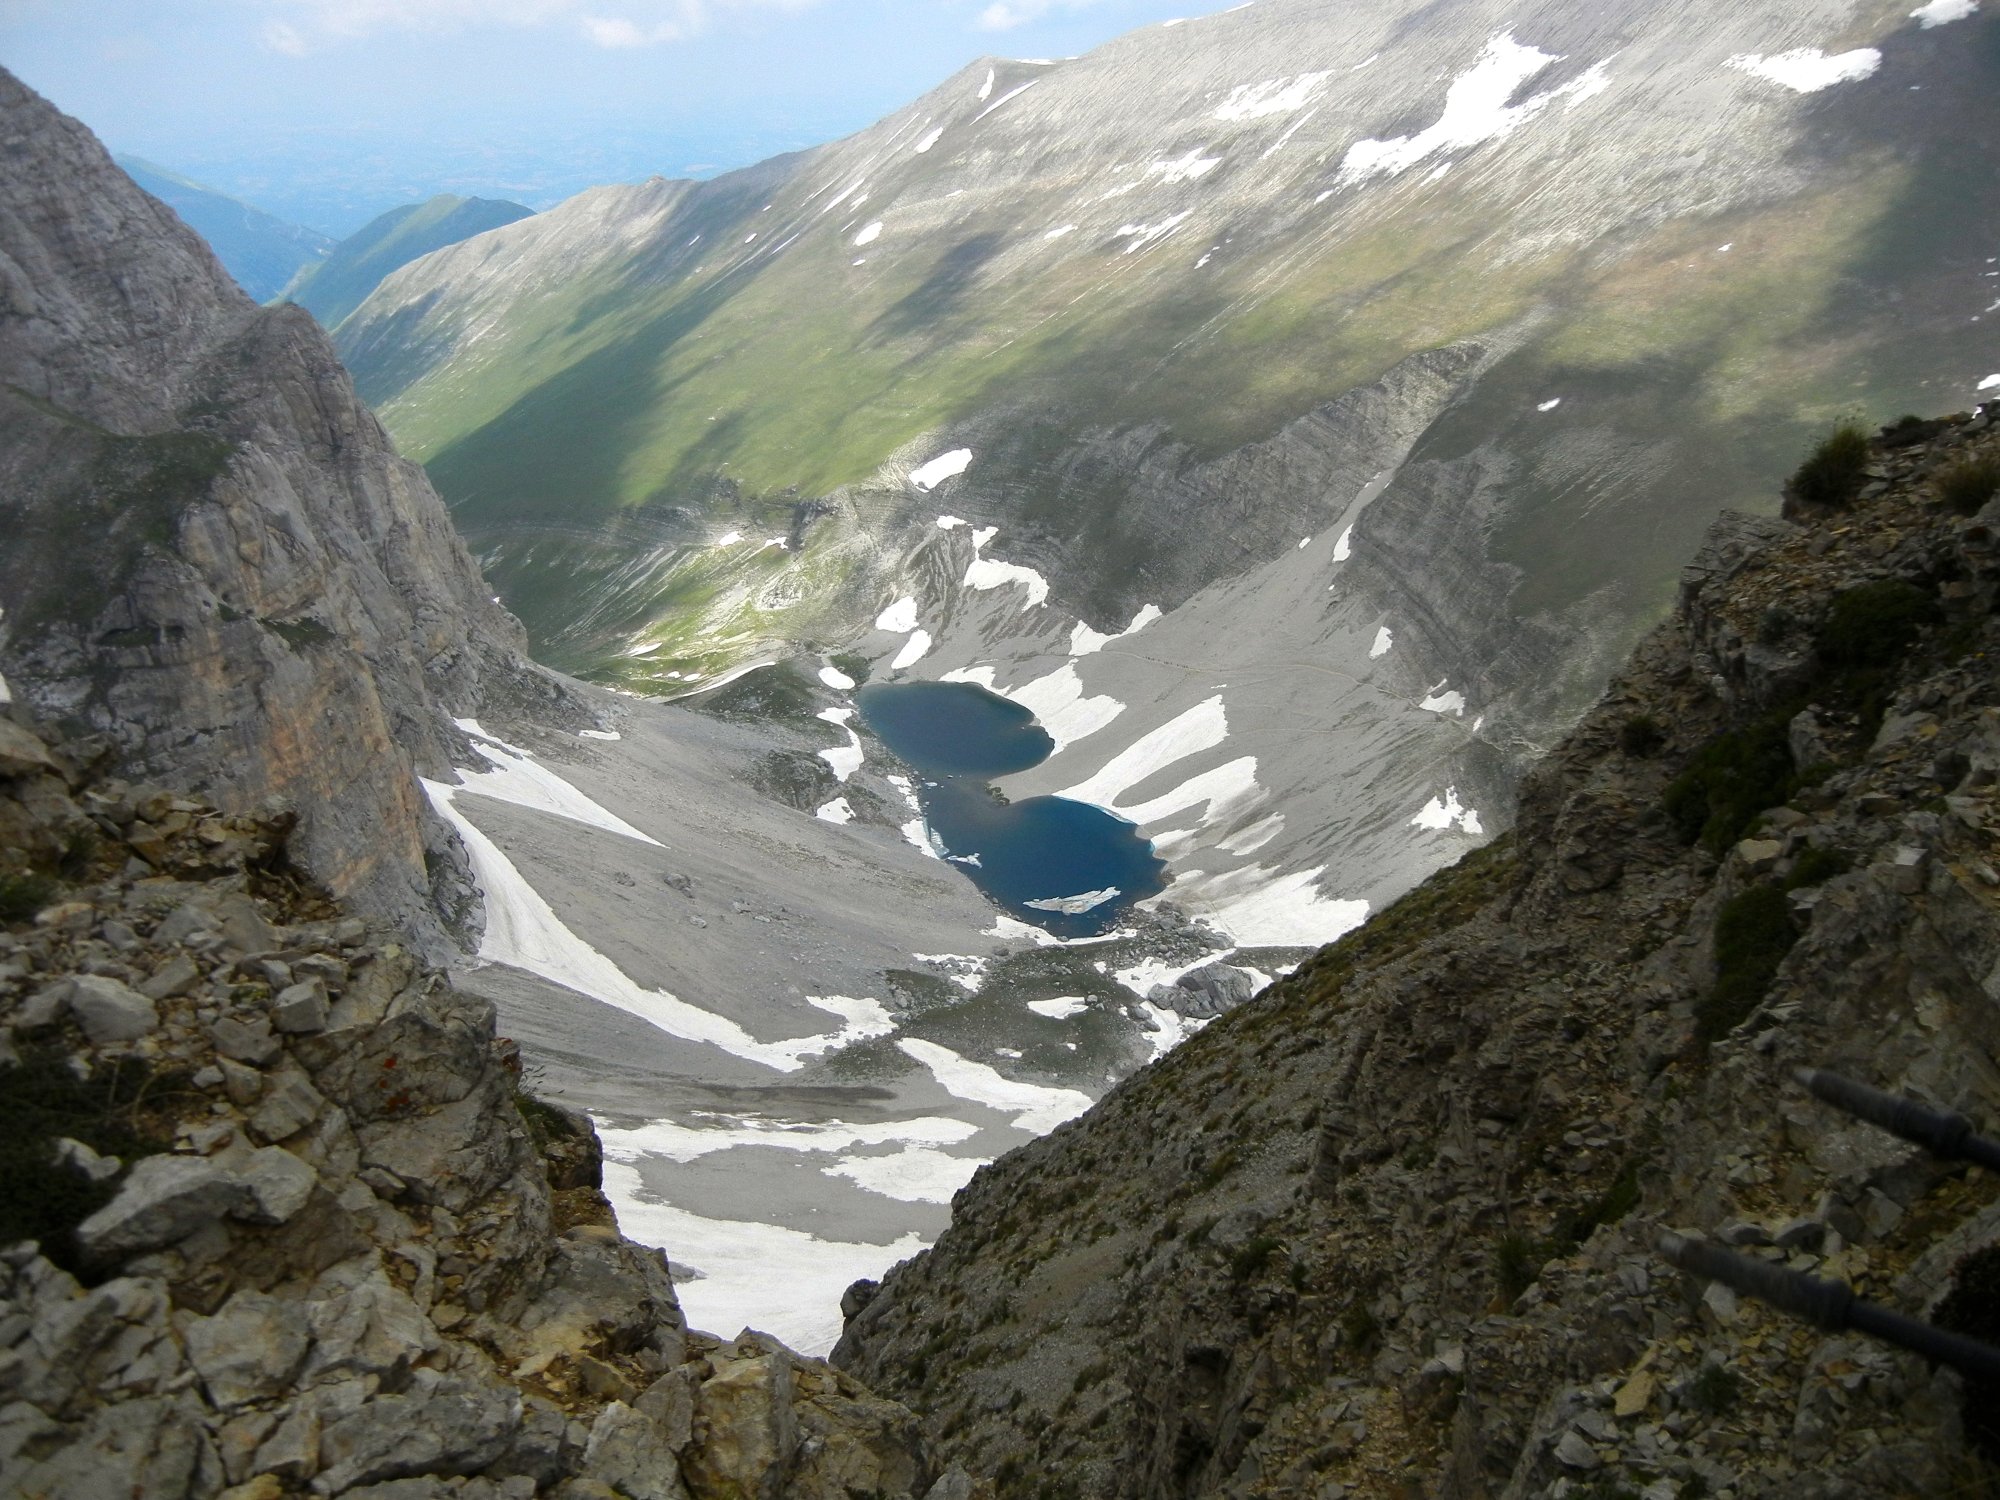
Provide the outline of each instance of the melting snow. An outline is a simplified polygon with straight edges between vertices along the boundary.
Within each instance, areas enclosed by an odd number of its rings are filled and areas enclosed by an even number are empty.
[[[420,782],[436,811],[454,826],[464,844],[484,900],[485,924],[478,953],[482,959],[511,966],[636,1016],[672,1036],[713,1045],[733,1055],[782,1072],[797,1071],[805,1057],[884,1033],[879,1024],[887,1015],[875,1001],[839,1001],[839,1007],[854,1006],[858,1016],[839,1032],[798,1037],[776,1042],[760,1042],[733,1021],[690,1004],[663,990],[646,990],[563,923],[507,856],[454,805],[458,789],[425,779]],[[811,1001],[823,1009],[838,1010],[834,996]],[[874,1008],[859,1016],[859,1006]]]
[[[919,621],[917,605],[913,597],[906,597],[898,600],[879,614],[874,622],[878,630],[900,634],[906,634],[916,629]]]
[[[1457,796],[1455,787],[1449,787],[1441,797],[1435,797],[1409,821],[1412,826],[1441,831],[1457,826],[1465,833],[1476,836],[1483,835],[1483,827],[1476,811],[1462,805]]]
[[[961,518],[950,515],[939,515],[935,523],[938,529],[949,531],[968,524]]]
[[[891,670],[902,670],[912,665],[927,653],[932,643],[931,634],[921,629],[915,629],[910,635],[891,663]]]
[[[1194,776],[1160,796],[1140,804],[1114,809],[1122,816],[1141,826],[1154,824],[1199,805],[1204,806],[1203,823],[1211,826],[1244,814],[1265,798],[1255,779],[1257,760],[1246,755]]]
[[[940,126],[927,133],[914,147],[915,154],[926,154],[936,145],[943,135],[945,127]]]
[[[863,763],[864,753],[858,735],[846,724],[854,711],[849,708],[828,708],[820,711],[815,717],[840,727],[848,734],[849,746],[824,749],[817,753],[826,761],[840,782],[846,782]]]
[[[856,685],[855,680],[835,667],[827,666],[820,669],[818,675],[823,684],[838,691],[851,691]]]
[[[1214,118],[1225,121],[1241,121],[1292,113],[1310,103],[1330,73],[1322,71],[1235,87],[1214,113]]]
[[[1456,690],[1444,691],[1448,679],[1443,679],[1431,689],[1418,706],[1423,710],[1443,714],[1447,713],[1462,716],[1466,705],[1464,695]]]
[[[1507,136],[1558,100],[1567,100],[1570,108],[1603,91],[1610,83],[1602,63],[1567,84],[1510,106],[1507,101],[1526,83],[1561,58],[1518,43],[1509,32],[1493,38],[1471,69],[1452,80],[1441,116],[1431,127],[1417,134],[1385,140],[1361,140],[1348,150],[1338,174],[1342,186],[1357,185],[1377,176],[1399,174],[1424,159]]]
[[[1351,536],[1354,528],[1351,524],[1343,529],[1336,541],[1333,553],[1333,561],[1347,561],[1351,556]]]
[[[1555,409],[1561,404],[1563,398],[1557,397],[1537,404],[1536,408],[1538,412],[1546,413]]]
[[[1221,744],[1227,735],[1227,721],[1222,699],[1218,694],[1188,709],[1128,746],[1092,777],[1056,795],[1111,808],[1120,796],[1158,771],[1182,759]]]
[[[816,818],[837,825],[845,825],[853,821],[854,813],[846,798],[841,797],[818,807],[815,813]]]
[[[955,1156],[926,1147],[906,1146],[892,1155],[848,1155],[835,1165],[823,1169],[824,1175],[847,1177],[868,1191],[905,1202],[949,1203],[957,1190],[965,1186],[987,1158]]]
[[[1302,538],[1298,544],[1298,550],[1305,550],[1310,544],[1313,538],[1309,537]]]
[[[977,94],[978,102],[984,102],[990,98],[996,81],[995,71],[989,68],[984,82]]]
[[[1075,224],[1066,224],[1045,233],[1044,239],[1052,241],[1074,232],[1077,227]]]
[[[744,540],[742,532],[733,530],[718,538],[712,545],[718,547],[731,546]]]
[[[1841,83],[1861,80],[1873,75],[1880,67],[1883,55],[1874,48],[1862,48],[1831,56],[1816,48],[1801,48],[1774,55],[1738,54],[1727,59],[1727,66],[1781,85],[1801,94],[1815,92]]]
[[[536,761],[530,753],[488,734],[474,718],[452,720],[459,728],[474,738],[473,748],[494,767],[488,771],[459,770],[460,786],[453,788],[554,815],[658,847],[660,842],[624,821]]]
[[[1028,1009],[1040,1015],[1057,1020],[1066,1019],[1082,1013],[1088,1009],[1088,997],[1066,996],[1026,1002]]]
[[[897,1042],[899,1049],[928,1068],[940,1085],[957,1098],[1014,1115],[1014,1127],[1040,1135],[1084,1112],[1091,1104],[1089,1096],[1071,1089],[1045,1087],[1007,1079],[990,1066],[972,1061],[940,1045],[915,1038],[901,1037]]]
[[[1067,896],[1034,899],[1021,903],[1029,908],[1073,915],[1082,914],[1117,897],[1122,892],[1116,887],[1108,887]]]
[[[1391,628],[1385,625],[1379,628],[1369,652],[1370,659],[1377,659],[1389,652],[1394,644]]]
[[[861,230],[854,238],[852,242],[854,246],[861,247],[870,244],[879,239],[883,230],[883,222],[878,220],[872,222]]]
[[[1019,582],[1027,591],[1028,597],[1022,606],[1023,610],[1044,605],[1049,593],[1048,581],[1036,570],[1020,565],[982,558],[980,554],[983,548],[997,533],[997,527],[984,527],[973,531],[974,558],[962,580],[965,586],[982,592]]]
[[[970,448],[961,448],[949,451],[920,466],[909,474],[909,480],[920,491],[929,492],[946,479],[964,473],[974,458]],[[939,517],[937,525],[946,530],[945,521],[953,518]]]
[[[1191,215],[1192,210],[1186,210],[1151,225],[1135,223],[1121,226],[1115,233],[1113,237],[1131,237],[1131,242],[1125,248],[1124,254],[1132,254],[1147,246],[1172,236]]]
[[[579,731],[579,737],[602,741],[613,742],[621,740],[622,736],[619,732],[590,729]]]
[[[1369,908],[1367,901],[1332,899],[1319,894],[1316,884],[1325,867],[1285,875],[1264,867],[1252,866],[1218,875],[1184,877],[1173,887],[1173,900],[1188,905],[1243,946],[1316,946],[1331,942],[1365,921]]]
[[[1140,609],[1126,628],[1114,634],[1101,634],[1080,621],[1072,630],[1069,651],[1072,656],[1082,656],[1095,653],[1111,642],[1136,634],[1146,626],[1162,617],[1162,612],[1157,605],[1147,604]]]
[[[1286,819],[1282,813],[1272,813],[1266,817],[1218,842],[1216,847],[1228,853],[1247,857],[1271,842],[1283,828]],[[1156,849],[1159,842],[1155,840]]]
[[[755,1327],[816,1358],[830,1352],[845,1323],[837,1307],[843,1291],[857,1278],[880,1278],[894,1264],[923,1250],[927,1243],[913,1231],[886,1245],[828,1241],[802,1231],[746,1221],[707,1219],[649,1196],[637,1167],[614,1159],[605,1165],[606,1187],[616,1206],[620,1229],[640,1242],[670,1249],[674,1261],[699,1271],[699,1277],[675,1288],[690,1327],[723,1331]]]
[[[974,118],[974,124],[983,119],[1035,85],[1040,79],[1035,79],[1018,86],[991,103]]]
[[[941,858],[922,819],[918,817],[899,826],[899,831],[905,840],[931,858]]]
[[[1221,157],[1203,157],[1200,148],[1193,148],[1179,159],[1151,163],[1146,170],[1148,175],[1155,177],[1168,184],[1178,184],[1197,180],[1221,164]]]
[[[1101,962],[1096,965],[1100,973],[1106,973],[1120,984],[1143,998],[1159,985],[1170,985],[1187,973],[1228,957],[1235,952],[1233,946],[1202,955],[1189,962],[1176,963],[1168,960],[1148,958],[1129,968],[1113,971]]]
[[[1109,725],[1125,711],[1125,705],[1108,696],[1086,697],[1074,662],[1067,662],[1056,671],[1005,694],[1009,699],[1029,709],[1054,741],[1053,754]]]
[[[1977,0],[1930,0],[1930,2],[1911,12],[1912,17],[1919,20],[1922,29],[1929,29],[1969,17],[1978,10]]]

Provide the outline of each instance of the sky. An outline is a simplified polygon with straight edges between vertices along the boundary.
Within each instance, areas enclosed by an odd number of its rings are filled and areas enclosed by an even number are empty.
[[[588,185],[653,176],[704,176],[852,133],[918,96],[980,56],[1050,57],[1076,54],[1142,24],[1227,8],[1234,0],[0,0],[0,64],[93,128],[115,152],[143,157],[291,220],[339,237],[385,209],[444,191],[513,198],[539,210]]]

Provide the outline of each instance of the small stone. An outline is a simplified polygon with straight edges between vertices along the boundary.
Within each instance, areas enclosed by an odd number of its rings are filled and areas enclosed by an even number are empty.
[[[1762,1225],[1743,1220],[1734,1220],[1724,1224],[1718,1232],[1718,1238],[1725,1244],[1738,1247],[1772,1244],[1772,1236]]]
[[[319,978],[313,978],[293,985],[280,992],[272,1002],[272,1019],[278,1031],[287,1034],[308,1034],[323,1031],[327,1024],[329,1005],[325,985]]]
[[[1768,839],[1744,839],[1735,846],[1736,857],[1747,870],[1753,873],[1765,871],[1775,865],[1784,852],[1784,846],[1781,841]]]
[[[1602,1463],[1592,1445],[1578,1432],[1573,1430],[1566,1433],[1556,1446],[1555,1455],[1559,1462],[1567,1467],[1583,1471],[1596,1470]]]
[[[1641,1370],[1624,1383],[1614,1395],[1613,1414],[1620,1418],[1629,1418],[1644,1412],[1651,1403],[1657,1387],[1656,1377],[1649,1371]]]
[[[1775,1237],[1775,1242],[1779,1248],[1789,1251],[1801,1251],[1816,1252],[1825,1240],[1827,1225],[1819,1219],[1807,1217],[1792,1219],[1780,1228]]]
[[[282,1051],[282,1043],[273,1032],[268,1021],[261,1017],[248,1022],[224,1016],[213,1024],[212,1033],[218,1053],[239,1062],[260,1067],[276,1059]]]
[[[28,730],[10,720],[0,719],[0,778],[18,778],[56,769],[47,748],[40,739]]]
[[[244,1185],[208,1158],[164,1155],[141,1158],[133,1167],[113,1201],[84,1220],[75,1231],[77,1241],[90,1256],[110,1256],[172,1244],[250,1201]]]
[[[1735,1323],[1739,1314],[1739,1301],[1736,1292],[1723,1282],[1710,1282],[1704,1292],[1702,1300],[1705,1309],[1717,1323],[1727,1326]]]
[[[185,954],[179,954],[172,958],[154,974],[139,986],[140,993],[156,1001],[185,995],[200,981],[201,971],[192,958]]]
[[[227,1057],[219,1058],[214,1070],[231,1103],[241,1108],[247,1108],[258,1100],[263,1090],[263,1075],[256,1069]]]
[[[53,1145],[58,1163],[68,1166],[93,1182],[104,1182],[116,1176],[122,1169],[122,1160],[115,1156],[103,1156],[83,1142],[68,1138],[60,1138]]]
[[[115,979],[93,975],[79,975],[73,981],[68,1000],[70,1011],[92,1043],[98,1045],[135,1040],[153,1031],[160,1022],[154,1002]]]
[[[271,1224],[285,1224],[304,1206],[318,1182],[317,1174],[310,1165],[277,1146],[267,1146],[252,1153],[247,1164],[238,1169],[237,1177],[247,1191],[250,1202],[236,1212],[236,1217],[252,1222]]]

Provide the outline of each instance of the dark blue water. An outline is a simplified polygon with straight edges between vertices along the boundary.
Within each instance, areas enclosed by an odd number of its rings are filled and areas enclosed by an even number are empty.
[[[1165,865],[1133,825],[1091,805],[1046,795],[1003,803],[985,779],[1027,769],[1049,757],[1054,743],[1027,710],[972,683],[911,682],[867,685],[855,697],[863,719],[886,746],[921,774],[919,797],[926,824],[949,855],[979,861],[962,867],[984,893],[1015,915],[1062,937],[1090,936],[1113,928],[1126,907],[1163,889]],[[1110,889],[1119,894],[1082,912],[1053,911],[1030,903]]]

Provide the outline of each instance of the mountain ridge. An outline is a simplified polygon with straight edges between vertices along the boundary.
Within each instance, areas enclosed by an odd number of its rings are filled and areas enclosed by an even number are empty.
[[[295,277],[319,264],[334,247],[333,239],[314,230],[287,222],[144,158],[126,154],[113,158],[142,188],[174,209],[214,249],[234,279],[255,301],[264,302],[278,295]]]

